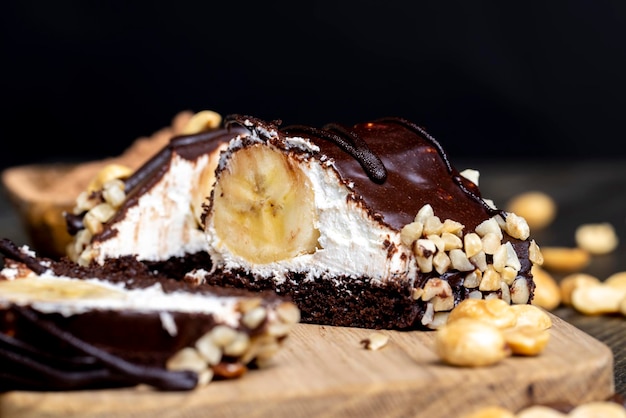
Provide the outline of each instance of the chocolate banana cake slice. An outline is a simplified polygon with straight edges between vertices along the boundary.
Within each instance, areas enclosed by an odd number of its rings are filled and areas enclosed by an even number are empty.
[[[302,322],[329,325],[398,329],[436,328],[455,305],[466,298],[500,298],[512,304],[531,303],[534,289],[531,267],[542,259],[524,218],[499,209],[480,195],[477,171],[457,171],[440,144],[421,127],[403,118],[390,117],[350,126],[332,124],[319,128],[270,122],[243,115],[229,115],[214,131],[174,138],[166,148],[128,178],[105,181],[100,189],[80,196],[74,213],[66,216],[76,238],[68,256],[82,265],[115,263],[116,258],[130,256],[156,270],[180,280],[257,291],[271,290],[290,297],[302,312]]]
[[[170,279],[152,271],[133,257],[120,258],[103,266],[82,267],[65,259],[58,261],[39,257],[25,246],[19,247],[7,239],[0,241],[0,251],[4,256],[4,265],[0,273],[0,391],[24,390],[35,391],[52,391],[109,388],[148,385],[157,390],[190,390],[216,379],[230,379],[242,376],[248,369],[263,366],[280,349],[290,330],[299,320],[299,309],[287,299],[272,292],[263,294],[217,288]]]
[[[436,327],[456,304],[467,298],[500,298],[510,303],[525,304],[532,301],[534,286],[531,269],[534,262],[541,262],[541,252],[530,236],[528,225],[522,217],[499,210],[481,197],[475,171],[459,172],[450,162],[441,145],[419,126],[402,118],[385,118],[348,127],[332,123],[321,129],[305,126],[284,126],[241,115],[226,117],[226,126],[244,126],[249,132],[230,141],[219,160],[214,187],[203,220],[213,270],[203,277],[208,283],[259,290],[269,289],[291,296],[302,312],[302,322],[358,327],[402,329]]]

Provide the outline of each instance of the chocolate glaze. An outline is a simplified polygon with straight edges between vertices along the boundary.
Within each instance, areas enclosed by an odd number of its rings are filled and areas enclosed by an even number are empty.
[[[227,126],[238,124],[245,127],[244,121],[251,120],[270,131],[277,130],[282,135],[304,135],[320,148],[320,154],[330,157],[343,180],[354,183],[355,198],[361,199],[372,215],[391,227],[399,230],[405,225],[412,222],[420,208],[427,203],[433,207],[434,213],[442,219],[452,219],[464,224],[467,229],[474,229],[476,225],[500,212],[489,208],[481,198],[478,187],[459,173],[451,164],[442,146],[420,126],[401,118],[391,117],[354,125],[351,129],[338,124],[328,124],[322,129],[299,125],[286,126],[281,128],[248,116],[230,115],[224,119]]]

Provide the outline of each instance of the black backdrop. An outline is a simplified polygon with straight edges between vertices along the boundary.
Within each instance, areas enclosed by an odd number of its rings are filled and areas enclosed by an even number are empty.
[[[469,1],[397,2],[392,1],[255,3],[168,2],[5,1],[0,14],[0,107],[1,166],[63,159],[98,158],[119,153],[134,139],[165,126],[178,111],[212,109],[223,114],[242,113],[273,120],[319,126],[327,122],[354,123],[382,116],[401,115],[422,125],[445,146],[454,158],[547,157],[569,158],[625,155],[623,149],[626,103],[626,1],[577,1],[473,2]]]

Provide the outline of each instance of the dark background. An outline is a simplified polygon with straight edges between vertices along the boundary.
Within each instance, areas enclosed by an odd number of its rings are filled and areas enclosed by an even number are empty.
[[[626,107],[626,1],[434,2],[309,2],[269,3],[164,2],[20,1],[5,1],[0,14],[0,139],[0,167],[33,162],[103,157],[121,153],[136,137],[145,136],[166,125],[179,110],[215,110],[222,114],[243,113],[271,120],[319,126],[328,122],[354,123],[384,116],[404,116],[425,127],[456,158],[579,158],[623,156]]]

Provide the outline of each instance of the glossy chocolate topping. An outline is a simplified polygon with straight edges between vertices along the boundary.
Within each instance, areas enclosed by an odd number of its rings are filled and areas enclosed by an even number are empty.
[[[392,227],[398,229],[413,221],[418,211],[426,204],[430,204],[438,218],[456,220],[470,229],[499,212],[488,207],[481,198],[478,187],[460,174],[451,164],[442,146],[424,130],[415,124],[402,118],[391,117],[355,125],[349,128],[336,124],[330,124],[321,129],[300,125],[275,128],[283,135],[306,137],[319,147],[321,153],[333,159],[335,167],[345,181],[354,183],[355,198],[361,199],[373,215]],[[254,120],[258,123],[264,123],[247,116],[229,115],[225,120],[227,125],[242,124],[244,120]]]

